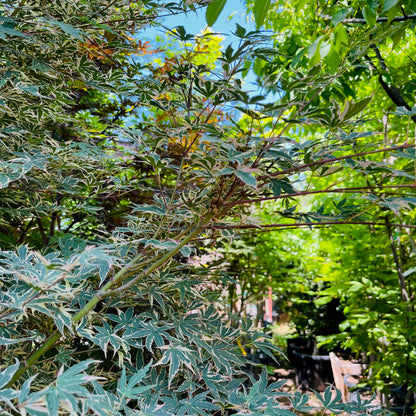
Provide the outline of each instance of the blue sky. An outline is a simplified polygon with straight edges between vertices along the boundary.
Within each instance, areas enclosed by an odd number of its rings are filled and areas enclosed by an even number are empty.
[[[246,8],[243,1],[235,0],[228,0],[223,10],[215,24],[213,25],[212,30],[225,36],[224,44],[225,46],[231,42],[238,41],[231,33],[235,31],[237,23],[247,29],[248,31],[255,30],[254,18],[246,16]],[[185,27],[187,33],[195,35],[199,34],[206,28],[205,13],[205,7],[195,12],[190,11],[186,14],[164,17],[161,22],[168,28],[173,28],[180,25]],[[158,35],[162,35],[163,31],[153,28],[149,28],[144,32],[149,41],[153,39]]]
[[[214,32],[221,34],[224,38],[222,45],[224,49],[231,43],[234,48],[238,47],[240,40],[231,33],[235,31],[237,23],[248,31],[252,31],[256,30],[254,19],[252,15],[247,16],[246,7],[243,0],[228,0],[222,12],[212,28]],[[165,17],[160,21],[163,25],[169,28],[173,28],[177,26],[184,26],[187,33],[194,35],[201,34],[206,27],[205,13],[206,7],[204,7],[195,12],[190,11],[186,14]],[[153,41],[159,36],[164,36],[164,30],[153,27],[144,30],[145,40]],[[255,81],[255,74],[250,70],[245,79],[245,85],[253,85]]]
[[[218,19],[212,28],[214,31],[222,33],[226,35],[235,30],[236,24],[237,23],[250,30],[255,30],[254,19],[249,24],[247,21],[246,8],[241,0],[228,0],[223,10]],[[193,34],[198,34],[206,27],[205,16],[205,8],[201,8],[197,13],[190,12],[185,16],[178,18],[178,16],[174,16],[164,19],[164,24],[169,27],[180,25],[183,25],[187,31]]]

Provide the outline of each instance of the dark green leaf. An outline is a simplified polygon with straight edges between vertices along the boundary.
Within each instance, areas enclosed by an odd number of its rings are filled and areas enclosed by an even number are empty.
[[[373,27],[376,23],[376,12],[372,8],[367,5],[363,8],[363,15],[367,23],[370,27]]]
[[[287,181],[276,179],[271,179],[270,183],[272,190],[274,196],[279,196],[282,194],[282,190],[283,191],[289,194],[295,194],[296,192],[292,185],[289,181]]]
[[[242,38],[244,38],[246,33],[246,29],[238,24],[236,24],[236,29],[235,33],[237,37]]]
[[[6,25],[0,25],[0,39],[5,39],[6,37],[6,35],[23,37],[24,38],[28,38],[30,37],[18,31],[5,26]]]
[[[350,119],[361,112],[361,111],[365,109],[373,97],[367,97],[358,102],[355,103],[351,101],[348,101],[345,106],[343,113],[340,116],[341,120],[345,121]]]
[[[207,7],[205,16],[207,24],[212,27],[213,25],[217,20],[225,5],[227,1],[228,0],[213,0]]]

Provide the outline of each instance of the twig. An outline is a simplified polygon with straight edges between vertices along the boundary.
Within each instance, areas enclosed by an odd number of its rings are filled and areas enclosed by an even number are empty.
[[[373,190],[387,188],[415,188],[416,184],[412,183],[407,185],[404,184],[400,185],[387,185],[373,186],[357,187],[345,188],[329,189],[309,191],[302,191],[290,194],[285,194],[276,196],[256,198],[225,203],[224,202],[223,206],[231,206],[247,204],[272,200],[275,200],[300,196],[325,193],[345,193],[361,191]]]
[[[416,20],[416,14],[414,15],[408,15],[397,17],[394,18],[390,20],[390,23],[395,22],[401,22],[409,20]],[[357,23],[366,24],[367,22],[365,19],[361,18],[348,18],[350,19],[346,19],[342,20],[342,23]],[[380,17],[375,19],[377,23],[382,23],[389,22],[389,19],[386,17]],[[332,16],[322,16],[327,20],[332,20]]]
[[[258,181],[281,175],[286,175],[304,169],[316,166],[320,166],[326,164],[333,163],[342,160],[350,159],[351,158],[386,152],[407,148],[416,147],[414,144],[409,144],[405,143],[405,144],[388,148],[384,148],[376,150],[371,151],[363,152],[337,157],[333,157],[324,159],[306,164],[299,165],[291,168],[275,172],[271,174],[267,175],[263,175],[257,178]]]
[[[330,221],[314,222],[310,222],[287,224],[280,223],[276,224],[244,224],[214,225],[216,224],[204,226],[207,229],[259,229],[282,228],[284,227],[289,228],[308,227],[330,225],[363,225],[382,226],[389,227],[389,226],[401,228],[409,228],[416,229],[416,225],[412,225],[393,223],[380,222],[362,221],[347,221]]]
[[[389,85],[385,82],[383,78],[382,73],[380,73],[378,78],[379,82],[386,93],[393,102],[397,107],[405,107],[409,112],[412,108],[409,106],[397,87]],[[379,63],[382,71],[389,72],[389,70],[378,48],[375,44],[371,44],[370,46],[374,52]],[[369,57],[366,58],[370,61],[370,65],[373,69],[377,69],[376,68]],[[416,123],[416,115],[411,116],[412,120]]]

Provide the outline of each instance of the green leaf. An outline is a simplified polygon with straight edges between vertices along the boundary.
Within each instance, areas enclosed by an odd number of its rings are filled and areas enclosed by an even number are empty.
[[[36,339],[34,338],[14,338],[16,339],[7,338],[0,336],[0,346],[5,346],[12,345],[17,343],[21,343],[31,339]]]
[[[373,27],[376,23],[376,14],[374,10],[367,5],[363,8],[363,15],[367,23],[370,27]]]
[[[170,240],[164,241],[160,241],[155,239],[151,239],[147,241],[146,246],[146,247],[151,245],[152,246],[164,249],[172,249],[176,247],[177,247],[178,243],[174,241],[168,241]]]
[[[319,53],[321,58],[325,58],[328,54],[331,48],[331,44],[328,42],[322,42],[319,47]]]
[[[153,205],[149,205],[145,204],[147,205],[137,206],[133,209],[133,212],[142,212],[160,215],[164,215],[166,214],[166,210],[165,207],[162,207]]]
[[[29,395],[30,391],[31,384],[33,380],[38,376],[36,374],[25,381],[22,386],[19,395],[19,403],[22,403],[26,401]]]
[[[345,108],[343,112],[340,116],[341,120],[345,121],[350,119],[365,109],[373,97],[372,96],[370,97],[364,98],[363,100],[356,102],[358,103],[353,103],[352,101],[348,101],[345,106]]]
[[[262,26],[268,11],[270,7],[271,1],[272,0],[256,0],[254,5],[253,8],[254,18],[255,16],[256,28],[258,29]]]
[[[46,401],[48,412],[48,414],[52,415],[56,415],[58,414],[59,404],[59,397],[58,393],[57,388],[51,387],[47,393],[45,399],[46,397]]]
[[[157,364],[170,364],[169,369],[169,376],[168,374],[169,385],[170,385],[181,366],[184,365],[192,370],[197,367],[195,354],[193,353],[191,349],[182,345],[177,344],[175,345],[170,345],[168,349],[165,352],[163,356]]]
[[[40,93],[39,92],[39,85],[28,85],[18,84],[17,87],[24,92],[26,92],[26,93],[40,97],[42,97]]]
[[[234,169],[230,168],[225,168],[215,173],[215,176],[220,176],[233,174],[235,171]]]
[[[351,10],[352,9],[342,9],[335,13],[331,21],[335,27],[338,23],[339,23],[343,21],[349,14]]]
[[[384,12],[391,9],[393,7],[398,3],[398,0],[386,0],[383,5],[382,12]]]
[[[326,57],[325,60],[329,68],[332,73],[336,72],[340,65],[342,60],[341,59],[337,52],[332,48]]]
[[[72,383],[75,377],[80,377],[79,381],[80,380],[87,381],[92,378],[81,373],[85,370],[91,365],[101,361],[90,359],[88,359],[72,366],[67,370],[63,373],[58,376],[57,385],[61,384],[64,385],[68,382]]]
[[[205,16],[207,24],[207,25],[212,27],[213,25],[217,20],[225,5],[227,1],[228,0],[213,0],[207,7]]]
[[[391,113],[393,114],[402,116],[406,115],[407,116],[411,116],[416,115],[416,106],[409,110],[405,107],[398,107],[395,112]]]
[[[301,10],[302,10],[305,5],[307,2],[307,0],[299,0],[295,2],[295,5],[294,3],[296,13],[297,13]]]
[[[313,301],[316,306],[322,306],[327,304],[333,300],[333,297],[331,296],[321,296]]]
[[[307,51],[308,49],[308,56],[309,58],[313,58],[318,51],[320,42],[321,42],[322,36],[319,36],[314,42],[308,46]]]
[[[292,185],[289,181],[287,181],[276,179],[271,179],[270,184],[272,191],[274,196],[279,196],[282,194],[282,190],[288,194],[295,194],[296,192]]]
[[[93,342],[101,348],[106,355],[107,353],[107,348],[109,343],[113,348],[116,352],[121,347],[124,342],[122,338],[120,338],[107,322],[103,321],[103,326],[99,327],[94,325],[94,329],[98,332],[94,336],[90,338]]]
[[[188,246],[183,246],[180,250],[180,252],[183,256],[187,258],[188,257],[191,255],[192,251]]]
[[[292,67],[296,67],[296,66],[301,60],[306,53],[309,52],[309,48],[306,48],[306,47],[302,49],[301,50],[298,54],[297,53],[291,62],[290,65]]]

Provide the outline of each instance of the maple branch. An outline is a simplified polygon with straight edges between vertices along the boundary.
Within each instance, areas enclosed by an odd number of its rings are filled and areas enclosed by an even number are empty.
[[[358,191],[374,190],[378,189],[389,188],[416,188],[416,183],[411,184],[391,185],[370,186],[345,188],[330,189],[307,191],[302,191],[290,194],[286,194],[275,196],[255,198],[251,199],[234,201],[232,202],[224,203],[223,206],[231,206],[247,204],[272,200],[275,200],[293,197],[325,193],[354,193]]]
[[[390,20],[386,17],[382,17],[376,18],[376,22],[378,23],[382,23],[389,22],[389,23],[396,22],[401,22],[409,20],[416,20],[416,14],[412,15],[405,15],[396,17]],[[341,21],[341,23],[354,23],[367,24],[367,23],[366,19],[362,18],[349,18]],[[334,16],[324,15],[320,15],[326,20],[332,20]]]
[[[408,15],[396,17],[390,20],[386,17],[382,17],[376,18],[376,22],[378,23],[391,22],[389,23],[396,22],[400,22],[410,20],[416,20],[416,14],[414,15]],[[344,23],[361,23],[366,24],[367,22],[365,19],[361,18],[348,18],[350,19],[345,19],[341,22]]]
[[[257,178],[257,180],[262,180],[281,175],[289,174],[304,169],[316,166],[320,166],[342,160],[351,159],[349,158],[364,156],[368,155],[373,154],[398,150],[406,148],[416,147],[416,144],[408,144],[406,143],[401,145],[371,151],[363,152],[347,155],[336,157],[332,157],[309,163],[300,165],[287,169],[275,172],[268,175],[263,175]]]
[[[258,229],[259,231],[263,231],[263,229],[280,228],[290,228],[309,227],[331,225],[368,225],[379,226],[392,227],[407,228],[416,229],[416,225],[410,225],[404,224],[394,223],[363,221],[330,221],[314,222],[310,222],[287,224],[277,223],[279,224],[242,224],[216,225],[214,224],[205,226],[205,228],[212,229]]]

